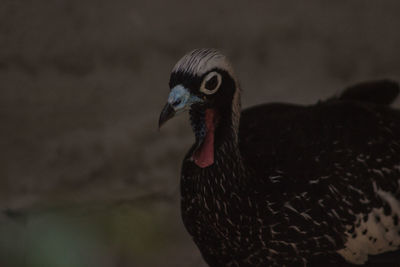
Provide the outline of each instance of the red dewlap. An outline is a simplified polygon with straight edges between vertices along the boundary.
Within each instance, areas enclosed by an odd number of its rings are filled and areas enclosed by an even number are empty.
[[[194,152],[193,157],[195,164],[202,168],[208,167],[214,163],[214,140],[215,122],[214,117],[215,119],[215,111],[212,109],[206,109],[205,114],[206,135],[203,141],[199,148]]]

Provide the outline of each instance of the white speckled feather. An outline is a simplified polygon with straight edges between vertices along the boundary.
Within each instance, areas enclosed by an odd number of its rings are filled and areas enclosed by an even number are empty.
[[[382,201],[387,203],[390,207],[391,211],[390,215],[385,215],[383,207],[378,209],[374,208],[368,216],[368,221],[363,220],[363,215],[359,213],[355,224],[360,226],[355,228],[354,233],[347,233],[348,238],[344,248],[338,251],[346,260],[354,264],[364,264],[368,259],[368,255],[374,255],[399,249],[400,243],[400,226],[398,222],[395,224],[394,216],[400,217],[400,200],[396,199],[393,194],[379,189],[375,186],[375,191],[377,195],[381,197]]]

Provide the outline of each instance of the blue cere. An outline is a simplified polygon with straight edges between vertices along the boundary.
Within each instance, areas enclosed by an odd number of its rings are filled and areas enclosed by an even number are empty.
[[[195,103],[202,102],[202,99],[196,96],[191,94],[186,88],[181,85],[176,85],[171,91],[168,98],[168,103],[174,108],[175,112],[182,111],[183,111],[191,105]]]

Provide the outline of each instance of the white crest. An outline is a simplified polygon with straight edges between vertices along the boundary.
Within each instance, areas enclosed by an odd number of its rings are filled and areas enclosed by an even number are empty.
[[[177,62],[172,71],[175,72],[181,72],[190,73],[196,76],[201,76],[205,73],[215,68],[219,68],[226,71],[234,78],[234,74],[231,66],[229,62],[224,55],[221,54],[218,50],[214,49],[197,49],[190,52],[184,56]]]

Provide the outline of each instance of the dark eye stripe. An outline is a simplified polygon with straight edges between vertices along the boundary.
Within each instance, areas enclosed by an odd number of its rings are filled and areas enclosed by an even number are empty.
[[[205,89],[210,90],[210,91],[215,89],[218,84],[218,80],[216,75],[214,76],[206,82],[205,87]]]

